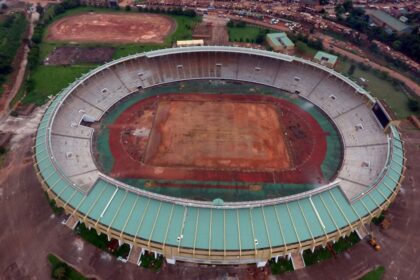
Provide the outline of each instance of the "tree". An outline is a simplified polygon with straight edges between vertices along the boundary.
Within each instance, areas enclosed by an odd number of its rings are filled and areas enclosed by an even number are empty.
[[[394,40],[396,41],[393,41],[392,46],[392,48],[396,50],[400,50],[402,43],[402,42],[398,40]]]
[[[352,64],[349,69],[348,72],[347,72],[349,76],[352,76],[356,68],[357,67],[353,64]]]
[[[407,104],[410,111],[414,112],[418,112],[420,110],[419,101],[414,99],[409,99]]]
[[[42,16],[44,12],[44,9],[40,4],[39,2],[36,6],[36,12],[41,16]]]
[[[52,278],[55,279],[59,280],[63,280],[68,278],[69,270],[69,268],[67,264],[62,262],[60,262],[53,268],[52,273]]]

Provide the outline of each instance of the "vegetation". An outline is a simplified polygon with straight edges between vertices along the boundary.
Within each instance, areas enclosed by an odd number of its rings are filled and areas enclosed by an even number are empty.
[[[382,26],[369,26],[369,17],[363,9],[353,7],[352,1],[345,1],[344,3],[336,6],[336,14],[339,21],[356,30],[367,35],[370,40],[375,39],[383,42],[390,46],[394,49],[403,53],[415,60],[420,62],[420,36],[418,28],[414,28],[412,32],[408,34],[403,34],[399,35],[395,33],[388,34]],[[344,16],[348,14],[348,16]]]
[[[14,58],[22,42],[23,35],[26,29],[27,23],[24,13],[16,13],[5,17],[5,20],[0,23],[0,88],[2,88],[2,84],[6,81],[8,75],[13,71],[12,64]]]
[[[244,42],[261,44],[264,42],[266,34],[270,32],[270,30],[254,26],[246,25],[244,22],[241,21],[237,22],[228,22],[228,32],[230,41],[240,42]]]
[[[106,235],[102,233],[98,235],[95,229],[89,229],[82,223],[76,227],[75,232],[82,238],[93,245],[100,249],[108,252],[117,257],[127,258],[129,253],[130,249],[129,245],[124,244],[115,249],[109,247],[113,241],[109,241]]]
[[[6,158],[7,149],[4,147],[0,147],[0,168],[2,168]]]
[[[71,267],[66,263],[62,261],[58,258],[52,254],[48,254],[47,258],[50,264],[52,269],[51,273],[51,277],[54,279],[63,280],[86,280],[89,279],[83,276],[83,275],[73,268]]]
[[[84,65],[82,66],[78,65],[69,67],[67,66],[45,66],[37,66],[37,69],[31,73],[30,78],[26,81],[25,86],[27,94],[22,100],[22,104],[28,104],[33,103],[37,105],[42,105],[47,101],[49,96],[54,96],[62,89],[79,77],[96,66],[90,65]]]
[[[270,260],[269,263],[270,268],[272,275],[281,274],[288,271],[293,271],[293,266],[291,261],[286,259],[287,258],[280,258],[277,263],[273,260]]]
[[[376,225],[380,225],[385,218],[385,214],[386,213],[382,212],[381,213],[378,217],[374,217],[372,220],[372,224],[373,223]]]
[[[35,28],[33,36],[31,39],[31,47],[28,58],[28,65],[29,73],[26,81],[18,95],[14,100],[15,104],[19,99],[24,104],[33,103],[37,105],[41,105],[47,101],[49,96],[53,96],[77,78],[98,65],[47,66],[43,65],[43,61],[54,48],[67,45],[67,42],[52,42],[43,40],[48,26],[57,20],[63,17],[82,13],[95,11],[102,12],[125,12],[104,8],[82,7],[78,0],[65,0],[60,4],[52,5],[41,11],[42,17],[39,23]],[[186,11],[181,12],[177,9],[164,11],[160,10],[151,10],[143,9],[142,12],[163,12],[167,14],[175,20],[177,25],[176,31],[166,38],[164,44],[108,44],[104,43],[90,44],[78,44],[79,47],[95,47],[106,46],[115,48],[114,59],[128,55],[172,46],[176,40],[191,39],[194,26],[201,19],[193,13]],[[130,12],[138,12],[136,11],[127,11]]]
[[[365,79],[364,87],[374,96],[386,102],[386,103],[393,111],[398,119],[402,119],[414,114],[412,113],[418,114],[418,111],[411,111],[416,109],[414,103],[418,102],[416,97],[407,93],[403,85],[398,81],[390,77],[387,73],[372,69],[368,65],[361,63],[357,63],[353,74],[348,76],[358,83],[361,84],[361,78]],[[340,72],[349,74],[350,67],[355,63],[340,57],[339,62],[336,68]],[[412,106],[410,110],[410,106]]]
[[[385,269],[383,266],[379,266],[377,267],[363,276],[360,280],[378,280],[382,279],[385,271]]]
[[[157,258],[156,259],[154,253],[146,253],[141,256],[141,266],[147,268],[148,268],[154,271],[158,271],[161,267],[163,263],[163,256],[161,255]]]
[[[61,215],[64,211],[65,210],[61,207],[58,207],[55,201],[55,200],[49,198],[46,192],[45,191],[45,195],[49,202],[49,204],[51,208],[52,209],[54,214],[59,215]]]
[[[303,251],[303,256],[305,263],[307,266],[315,264],[327,259],[331,258],[335,253],[340,253],[345,251],[356,244],[356,243],[360,241],[356,233],[352,232],[349,236],[344,238],[340,238],[336,243],[331,245],[331,248],[325,247],[327,248],[320,248],[316,249],[313,253],[309,250]]]

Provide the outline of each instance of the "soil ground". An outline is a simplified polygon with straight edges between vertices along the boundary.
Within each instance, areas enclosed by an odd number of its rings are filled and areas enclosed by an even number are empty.
[[[86,276],[98,279],[260,279],[276,279],[277,277],[268,274],[267,269],[261,270],[253,266],[214,266],[190,264],[179,262],[175,265],[164,265],[163,269],[157,273],[141,268],[129,263],[122,263],[79,238],[75,233],[61,224],[63,218],[55,216],[50,208],[35,174],[31,158],[31,148],[33,144],[31,137],[34,130],[24,130],[28,133],[20,133],[20,138],[12,140],[14,145],[8,155],[7,166],[0,170],[0,223],[5,230],[0,230],[0,252],[8,252],[0,257],[0,279],[50,279],[51,268],[47,260],[48,253],[54,253]],[[408,171],[401,191],[388,211],[387,216],[391,221],[390,229],[382,230],[373,225],[375,236],[383,247],[380,252],[374,251],[364,240],[337,257],[298,271],[283,274],[277,279],[357,279],[377,265],[383,265],[385,269],[384,279],[420,279],[420,260],[417,256],[419,250],[420,238],[418,231],[420,224],[420,192],[418,191],[420,179],[417,160],[420,156],[420,132],[408,124],[402,128],[406,151]],[[22,119],[19,123],[12,118],[8,122],[16,124],[9,127],[23,131],[27,123]],[[35,119],[32,115],[29,119]]]
[[[179,180],[216,181],[230,182],[235,181],[245,182],[304,183],[318,183],[323,182],[323,177],[320,167],[325,158],[327,146],[325,133],[315,119],[306,111],[286,100],[268,96],[255,95],[203,94],[167,94],[156,97],[147,98],[133,105],[123,112],[109,127],[109,142],[110,150],[114,159],[114,165],[109,175],[115,178],[133,178]],[[182,115],[159,128],[168,131],[170,127],[175,127],[178,131],[173,131],[167,135],[162,136],[157,133],[149,133],[152,128],[151,121],[157,109],[157,100],[162,101],[167,100],[206,101],[221,106],[222,100],[228,104],[265,104],[269,103],[276,108],[279,119],[283,127],[272,131],[268,128],[263,136],[262,127],[268,126],[273,116],[267,118],[265,123],[253,124],[256,117],[252,118],[247,117],[246,109],[238,107],[229,113],[230,108],[226,107],[225,115],[215,114],[202,111],[195,116],[185,119]],[[250,138],[248,142],[238,138],[241,133],[231,131],[223,136],[219,133],[212,133],[213,140],[226,140],[230,137],[236,137],[237,144],[251,143],[261,146],[257,150],[271,153],[284,151],[279,158],[272,157],[273,162],[286,160],[275,165],[267,165],[264,170],[232,170],[228,168],[237,156],[244,154],[245,148],[241,148],[235,152],[230,150],[234,141],[216,142],[206,145],[204,139],[197,143],[198,137],[209,138],[209,132],[204,132],[194,137],[195,147],[172,133],[182,131],[187,134],[192,132],[195,124],[202,125],[212,123],[215,129],[221,129],[224,125],[227,130],[235,128],[223,123],[229,118],[237,120],[238,127],[246,127],[246,122],[251,129],[242,135]],[[190,168],[193,164],[197,165],[200,158],[198,149],[211,148],[216,154],[206,162],[202,161],[198,165],[203,168]],[[156,149],[164,149],[156,154],[164,160],[155,162],[150,159],[143,160],[147,149],[151,149],[153,157]],[[217,155],[223,154],[227,155],[226,160],[232,160],[225,162],[218,162],[220,169],[214,169]],[[150,134],[153,138],[152,143],[164,143],[159,147],[145,147]],[[252,167],[251,161],[256,159],[250,156],[239,159],[248,160],[247,167]],[[281,142],[280,137],[284,138],[284,145],[275,148],[272,143]],[[264,140],[270,145],[263,149],[261,145]],[[179,123],[190,124],[181,129]],[[162,166],[149,165],[148,160],[152,163]],[[269,141],[270,136],[277,141]],[[171,166],[167,161],[165,167],[165,161],[170,160]],[[199,154],[192,156],[195,151]],[[186,131],[189,126],[191,131]]]
[[[166,37],[172,33],[176,27],[176,22],[169,17],[155,14],[135,13],[131,14],[93,13],[87,13],[65,17],[55,22],[49,27],[46,39],[50,41],[59,41],[87,43],[91,42],[112,43],[163,43]]]
[[[291,164],[280,120],[275,106],[269,104],[257,103],[184,101],[172,100],[159,102],[156,116],[144,159],[145,163],[157,166],[174,166],[207,168],[216,169],[238,169],[271,171],[290,168]]]
[[[115,49],[111,47],[82,48],[78,47],[57,47],[47,57],[44,62],[45,65],[62,65],[85,64],[101,64],[112,60]]]

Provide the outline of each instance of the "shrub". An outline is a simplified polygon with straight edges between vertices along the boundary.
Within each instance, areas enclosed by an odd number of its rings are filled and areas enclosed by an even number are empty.
[[[414,99],[409,99],[407,104],[410,111],[413,112],[418,112],[420,110],[419,101]]]

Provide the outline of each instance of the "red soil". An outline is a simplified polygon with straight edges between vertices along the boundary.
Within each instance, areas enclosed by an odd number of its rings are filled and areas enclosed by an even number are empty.
[[[252,95],[196,94],[169,94],[145,99],[133,105],[120,115],[114,124],[110,125],[110,149],[115,160],[111,175],[116,178],[142,178],[156,180],[190,180],[236,182],[246,182],[253,183],[257,182],[294,183],[300,184],[307,183],[324,183],[320,166],[325,158],[327,145],[325,133],[313,117],[298,106],[285,100],[269,96]],[[289,168],[271,171],[259,170],[255,171],[172,166],[152,166],[144,163],[143,159],[146,152],[146,142],[149,138],[147,133],[141,137],[129,137],[131,131],[140,127],[152,129],[151,115],[155,114],[158,100],[176,100],[225,101],[269,103],[277,108],[280,122],[282,123],[284,133],[283,137],[288,149],[288,153],[292,163]]]

